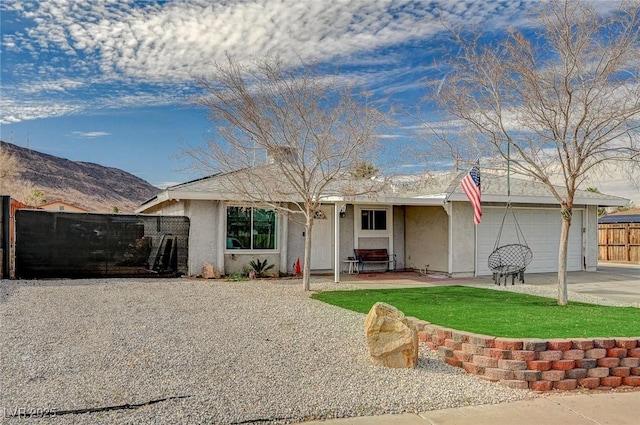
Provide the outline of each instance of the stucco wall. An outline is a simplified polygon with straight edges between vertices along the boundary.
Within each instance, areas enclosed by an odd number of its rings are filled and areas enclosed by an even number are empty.
[[[185,203],[172,200],[150,208],[143,213],[148,214],[154,214],[174,216],[185,216]]]
[[[190,218],[189,255],[189,275],[199,275],[204,264],[209,263],[220,269],[221,267],[217,260],[218,251],[216,241],[219,201],[184,201],[184,214]]]
[[[363,249],[385,249],[389,250],[389,237],[359,237],[358,248]]]
[[[340,259],[343,260],[348,258],[354,256],[354,231],[353,233],[354,225],[353,223],[354,219],[354,210],[353,205],[347,205],[345,216],[339,219],[340,231]]]
[[[190,218],[189,259],[189,275],[199,275],[204,264],[209,262],[225,274],[231,274],[242,270],[243,266],[247,266],[251,260],[258,259],[262,260],[267,259],[269,264],[274,264],[274,268],[268,272],[277,274],[280,270],[280,253],[270,253],[225,252],[225,233],[224,222],[226,215],[226,207],[223,201],[184,201],[184,214]],[[179,209],[174,207],[176,211]]]
[[[448,272],[448,254],[449,250],[448,233],[448,225],[449,219],[445,210],[441,206],[431,207],[406,206],[406,215],[405,245],[406,253],[406,268],[423,269],[427,264],[429,270],[435,271]]]
[[[253,260],[259,260],[262,262],[266,259],[268,265],[274,264],[274,267],[265,273],[269,276],[278,275],[279,269],[280,253],[244,253],[240,252],[236,253],[231,253],[227,252],[224,256],[225,262],[225,274],[229,275],[234,273],[243,271],[243,268],[247,270],[253,270],[248,264]]]
[[[475,234],[476,230],[473,221],[473,211],[470,202],[451,202],[448,206],[451,210],[450,221],[451,243],[452,247],[451,252],[451,268],[448,272],[453,276],[471,276],[475,275],[475,259],[476,255],[475,248]]]

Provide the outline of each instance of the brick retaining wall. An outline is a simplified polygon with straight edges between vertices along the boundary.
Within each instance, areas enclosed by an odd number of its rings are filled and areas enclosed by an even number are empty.
[[[494,382],[498,382],[511,388],[530,389],[535,391],[564,390],[573,390],[579,387],[589,388],[640,387],[640,338],[549,339],[503,338],[476,334],[447,328],[414,318],[408,318],[411,325],[416,328],[420,340],[429,348],[435,350],[446,363],[458,367],[483,379]]]

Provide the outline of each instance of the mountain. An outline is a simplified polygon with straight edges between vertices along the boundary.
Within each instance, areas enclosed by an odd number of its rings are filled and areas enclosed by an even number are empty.
[[[16,171],[11,177],[5,177],[0,187],[1,191],[10,193],[15,199],[28,204],[33,204],[32,198],[35,191],[43,191],[40,201],[52,202],[61,201],[81,207],[93,212],[113,212],[115,207],[120,212],[133,212],[136,207],[158,193],[159,189],[144,180],[122,170],[87,162],[73,161],[21,147],[10,143],[0,141],[0,162],[7,157],[13,158],[12,162]]]

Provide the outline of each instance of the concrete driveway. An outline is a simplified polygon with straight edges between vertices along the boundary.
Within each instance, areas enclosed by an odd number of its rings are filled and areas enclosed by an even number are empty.
[[[602,263],[595,272],[570,272],[567,277],[568,289],[572,291],[632,304],[637,307],[640,307],[640,265],[628,265],[608,263]],[[553,273],[546,273],[542,274],[533,274],[527,277],[527,283],[535,285],[557,286],[557,274]]]
[[[569,272],[567,276],[568,290],[630,304],[640,308],[640,265],[632,265],[612,263],[601,263],[596,272]],[[362,288],[382,288],[451,285],[494,285],[491,276],[473,278],[455,279],[436,275],[422,276],[416,272],[390,272],[388,273],[370,273],[351,275],[343,275],[340,281]],[[557,287],[557,273],[536,273],[525,275],[525,283],[529,285],[553,287]]]

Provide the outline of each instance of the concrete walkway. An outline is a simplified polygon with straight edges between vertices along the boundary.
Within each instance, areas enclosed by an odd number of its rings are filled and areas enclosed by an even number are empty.
[[[607,263],[602,263],[595,272],[568,272],[567,277],[568,290],[582,293],[631,304],[640,308],[640,265],[627,265]],[[494,285],[492,277],[462,278],[450,278],[434,274],[422,277],[418,272],[391,272],[385,273],[343,274],[340,281],[364,289],[393,288],[427,286],[456,285]],[[557,273],[536,273],[525,275],[525,284],[557,288]]]
[[[621,392],[595,392],[583,393],[577,390],[569,393],[547,393],[538,398],[502,404],[476,406],[430,411],[414,414],[388,415],[306,422],[307,425],[493,425],[502,423],[524,425],[596,425],[600,424],[635,425],[640,423],[640,390]],[[567,276],[568,290],[640,306],[640,265],[601,264],[596,272],[570,272]],[[494,285],[490,277],[452,279],[435,275],[425,276],[409,272],[392,273],[374,273],[358,275],[343,275],[341,281],[360,288],[397,288],[406,287],[477,284]],[[552,273],[526,274],[526,284],[557,287],[557,273]]]
[[[634,425],[639,424],[640,406],[640,390],[629,392],[619,392],[544,396],[539,398],[495,405],[472,406],[459,408],[430,411],[416,414],[387,415],[305,422],[306,425],[447,425],[491,425],[502,424],[535,425],[595,425],[599,424]]]

